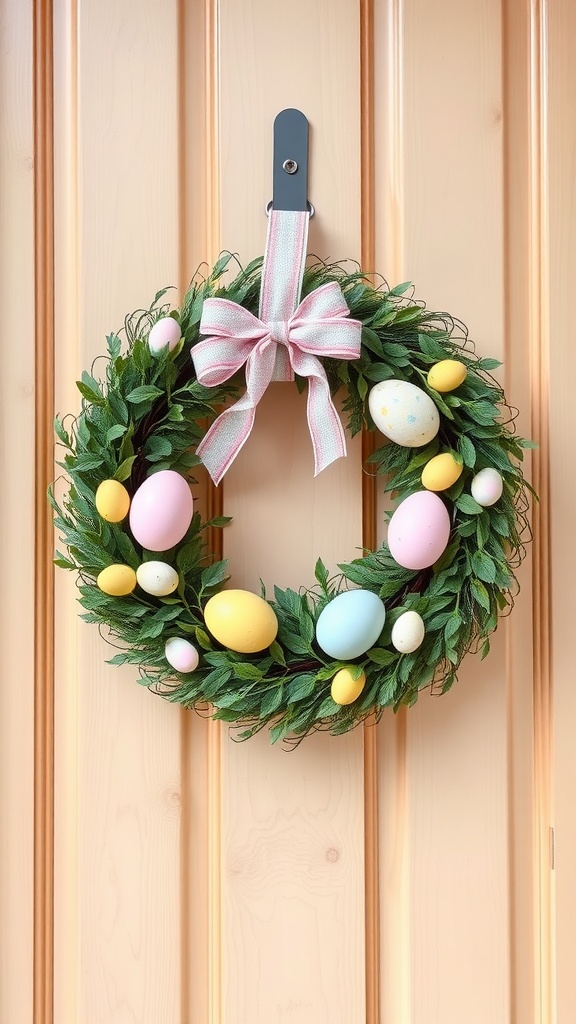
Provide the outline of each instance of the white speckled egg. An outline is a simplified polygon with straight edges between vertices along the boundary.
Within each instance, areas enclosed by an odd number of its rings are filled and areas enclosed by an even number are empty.
[[[197,650],[190,642],[183,638],[177,637],[173,637],[168,640],[165,645],[165,656],[167,661],[176,671],[184,673],[195,671],[199,663],[199,655]]]
[[[328,603],[319,616],[316,627],[316,640],[323,651],[334,659],[345,661],[358,657],[375,644],[383,628],[385,619],[385,606],[377,595],[370,591],[359,589],[341,593]]]
[[[486,468],[479,471],[474,477],[471,484],[471,490],[472,496],[478,504],[484,507],[489,507],[496,503],[501,497],[503,490],[503,479],[499,472],[493,468]]]
[[[394,379],[377,383],[371,390],[369,396],[369,410],[376,427],[387,437],[399,445],[407,447],[419,447],[428,444],[438,433],[440,422],[439,412],[433,400],[420,388],[408,382]]]
[[[407,654],[416,651],[421,645],[424,639],[425,633],[425,628],[423,620],[417,612],[409,610],[399,616],[392,629],[391,638],[392,644],[399,653]]]
[[[166,596],[177,590],[179,579],[177,571],[171,566],[165,562],[152,560],[143,563],[138,567],[136,574],[138,585],[148,594],[159,597]]]

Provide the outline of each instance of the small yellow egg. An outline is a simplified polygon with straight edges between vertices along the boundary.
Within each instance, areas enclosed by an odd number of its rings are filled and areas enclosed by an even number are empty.
[[[204,610],[204,617],[207,628],[219,643],[228,648],[239,653],[255,653],[265,649],[274,641],[278,630],[278,620],[273,610],[267,602],[259,596],[245,590],[224,590],[209,599]]]
[[[337,672],[332,681],[331,688],[331,695],[334,702],[340,705],[347,705],[353,703],[360,695],[365,686],[366,678],[364,671],[354,680],[351,668],[343,668]]]
[[[101,517],[107,521],[113,523],[121,522],[127,516],[130,506],[130,497],[126,488],[118,481],[113,479],[109,479],[102,482],[97,489],[95,497],[95,502],[97,510]]]
[[[463,464],[458,462],[451,453],[446,452],[437,455],[430,460],[425,466],[421,475],[421,481],[424,488],[431,491],[437,492],[445,490],[452,486],[459,478],[463,470]]]
[[[467,368],[463,363],[457,360],[447,359],[439,362],[432,366],[428,373],[427,380],[429,386],[439,392],[444,393],[452,391],[462,384],[467,374]]]
[[[120,597],[130,594],[135,588],[137,581],[136,572],[129,566],[122,564],[112,564],[100,572],[96,582],[99,589],[110,596]]]

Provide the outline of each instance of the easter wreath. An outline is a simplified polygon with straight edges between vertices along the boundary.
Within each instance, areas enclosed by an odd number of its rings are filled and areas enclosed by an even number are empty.
[[[56,418],[55,431],[65,453],[60,463],[71,481],[64,495],[49,494],[66,554],[56,552],[56,565],[78,572],[79,599],[86,621],[99,624],[120,648],[110,663],[138,665],[141,682],[174,702],[241,726],[239,738],[247,738],[269,723],[272,741],[292,736],[295,743],[317,728],[340,734],[389,707],[412,706],[424,686],[444,694],[452,685],[463,656],[472,649],[486,655],[499,615],[511,608],[518,587],[515,575],[528,535],[528,489],[519,465],[528,442],[518,437],[501,387],[490,373],[499,361],[476,356],[462,324],[413,300],[410,285],[376,285],[360,271],[317,262],[305,268],[301,285],[303,301],[337,287],[362,334],[359,358],[321,358],[330,391],[345,390],[343,408],[351,436],[364,428],[386,432],[365,469],[383,476],[399,503],[389,522],[387,543],[340,567],[332,579],[320,558],[315,565],[315,587],[298,591],[274,587],[274,597],[221,589],[228,578],[226,561],[213,560],[205,542],[208,527],[225,528],[226,517],[205,522],[193,511],[188,475],[201,462],[196,451],[219,408],[238,393],[237,377],[208,386],[199,381],[190,357],[207,331],[201,320],[207,299],[225,300],[257,314],[263,262],[257,259],[226,284],[222,279],[233,257],[225,253],[205,277],[196,276],[179,310],[170,310],[161,291],[150,308],[125,318],[126,349],[117,333],[108,336],[104,380],[84,371],[78,385],[83,403],[78,418]],[[148,540],[146,517],[156,525],[160,506],[161,536]],[[399,424],[387,419],[394,405],[408,411]],[[406,537],[416,553],[405,554]]]

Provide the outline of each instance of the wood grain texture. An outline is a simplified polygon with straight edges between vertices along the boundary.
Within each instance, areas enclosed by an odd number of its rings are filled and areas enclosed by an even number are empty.
[[[54,788],[54,581],[52,521],[46,495],[53,473],[54,318],[53,113],[52,77],[53,71],[52,2],[34,3],[34,222],[35,396],[35,515],[34,706],[34,1020],[48,1023],[53,1020],[53,992]]]
[[[351,1024],[365,1020],[363,885],[364,881],[362,733],[333,744],[327,736],[309,739],[292,755],[270,747],[266,734],[238,747],[225,735],[222,747],[222,833],[223,985],[222,1024],[344,1021]],[[264,250],[266,222],[262,212],[271,192],[272,118],[286,105],[303,109],[311,124],[310,200],[316,205],[309,250],[325,258],[360,256],[359,59],[359,14],[357,5],[340,1],[332,5],[329,20],[321,3],[266,4],[263,0],[239,5],[228,0],[219,4],[221,244],[240,252],[243,263]],[[235,519],[224,535],[225,552],[230,558],[234,584],[257,590],[259,577],[270,584],[298,586],[312,582],[314,562],[319,555],[330,565],[353,556],[362,541],[360,438],[348,445],[349,455],[313,479],[313,460],[306,424],[305,398],[286,385],[272,385],[257,410],[255,430],[224,482],[224,508]]]
[[[397,720],[383,722],[379,755],[381,804],[382,1021],[387,1024],[507,1021],[530,1018],[510,1016],[514,1000],[520,998],[524,1010],[534,1005],[524,980],[532,974],[533,945],[517,941],[520,920],[527,936],[531,935],[531,893],[529,855],[532,840],[530,794],[532,734],[529,647],[520,648],[519,634],[501,626],[488,662],[467,661],[454,690],[440,700],[423,694],[417,707]],[[514,290],[510,299],[505,292],[505,264],[523,244],[516,206],[511,220],[504,199],[514,187],[503,172],[529,174],[525,108],[518,108],[518,95],[503,92],[503,67],[516,53],[518,74],[527,72],[523,54],[502,34],[502,8],[494,3],[376,3],[376,70],[377,179],[386,181],[376,239],[379,266],[392,283],[411,278],[429,307],[448,310],[468,323],[479,350],[497,356],[509,355],[503,328],[515,317],[511,301],[520,301],[520,284],[527,288],[527,264],[523,276],[512,270]],[[512,166],[503,162],[504,148],[502,112],[506,94],[524,121],[523,150]],[[508,371],[507,385],[521,400],[529,398],[527,372],[516,363]],[[519,605],[524,626],[530,632],[529,603]],[[518,906],[518,879],[522,881],[525,904]],[[529,592],[529,575],[522,577]]]
[[[553,669],[553,699],[550,706],[553,753],[551,780],[552,825],[555,831],[551,918],[552,933],[551,954],[553,970],[551,1000],[558,1024],[570,1019],[576,999],[576,980],[574,976],[574,924],[576,908],[576,881],[573,870],[576,853],[576,829],[574,811],[575,756],[572,738],[576,709],[572,649],[573,573],[576,549],[572,525],[575,493],[572,471],[574,460],[571,387],[576,369],[572,335],[571,296],[575,270],[576,194],[575,180],[576,128],[572,99],[576,78],[573,43],[576,37],[576,11],[572,3],[545,4],[542,11],[547,61],[543,78],[546,119],[544,123],[548,145],[547,211],[549,267],[549,303],[545,312],[549,318],[549,436],[550,614],[551,662]]]
[[[135,685],[134,674],[108,668],[104,662],[110,651],[100,637],[78,621],[73,584],[59,579],[57,638],[57,736],[56,1018],[85,1024],[175,1022],[181,1020],[181,831],[182,795],[181,713]],[[159,286],[179,283],[179,262],[178,13],[176,2],[132,4],[124,3],[58,3],[56,127],[58,162],[56,193],[57,226],[56,332],[59,342],[58,410],[77,407],[69,386],[104,348],[105,331],[121,327],[125,312],[149,304]]]
[[[74,581],[59,573],[56,586],[55,1022],[87,1024],[318,1024],[438,1024],[547,1024],[568,1021],[573,1002],[574,831],[570,636],[571,546],[569,297],[572,274],[574,125],[566,98],[574,94],[572,4],[519,5],[512,0],[373,0],[323,2],[246,0],[164,1],[54,0],[57,410],[78,408],[73,382],[104,346],[104,333],[166,283],[183,289],[197,265],[229,247],[245,262],[263,251],[270,189],[272,119],[283,106],[300,106],[312,122],[310,197],[317,207],[309,247],[324,258],[369,257],[392,284],[411,277],[428,305],[448,309],[468,323],[481,351],[506,358],[501,377],[513,402],[523,409],[519,430],[542,442],[536,480],[550,489],[540,517],[534,607],[530,608],[531,565],[522,567],[523,592],[488,661],[468,661],[453,692],[383,721],[377,731],[333,740],[319,735],[291,755],[269,747],[266,734],[238,747],[224,729],[164,704],[136,686],[130,670],[107,669],[105,642],[77,620]],[[253,435],[216,495],[235,522],[223,535],[236,586],[307,584],[318,554],[331,565],[353,556],[368,536],[359,439],[349,444],[349,457],[314,480],[303,398],[278,383],[261,402]],[[33,608],[32,416],[22,417],[34,374],[33,352],[23,344],[0,382],[3,408],[20,421],[24,444],[4,455],[9,484],[30,495],[28,511],[8,500],[3,559],[14,565],[14,536],[27,556],[1,620],[10,686],[0,695],[0,810],[11,822],[11,845],[1,848],[0,897],[11,931],[0,938],[0,1018],[20,1023],[30,1018],[32,993],[32,660],[12,648],[23,608]],[[5,1],[0,13],[13,60],[0,68],[2,194],[0,248],[7,315],[26,318],[32,286],[31,7]],[[556,824],[556,881],[547,864],[549,824]],[[538,647],[535,712],[532,691],[532,630]],[[360,56],[374,51],[373,90]],[[382,540],[382,500],[374,539]]]
[[[0,66],[0,301],[6,326],[3,366],[0,378],[2,502],[0,540],[0,560],[9,585],[1,596],[0,637],[2,652],[2,685],[0,689],[0,819],[3,825],[0,846],[0,904],[3,924],[0,933],[0,1020],[28,1022],[32,1020],[34,965],[33,932],[34,784],[34,648],[33,644],[35,583],[34,564],[35,508],[34,448],[35,418],[34,406],[35,376],[33,110],[33,5],[25,0],[19,4],[0,2],[0,36],[3,45]]]

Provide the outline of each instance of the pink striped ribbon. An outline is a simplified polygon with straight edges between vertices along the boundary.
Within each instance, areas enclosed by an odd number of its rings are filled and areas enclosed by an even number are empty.
[[[308,378],[307,414],[315,461],[315,476],[335,459],[347,455],[344,431],[332,400],[325,370],[317,356],[353,360],[360,356],[362,324],[349,317],[349,310],[339,284],[331,282],[312,292],[298,305],[306,256],[309,212],[271,211],[262,275],[259,318],[243,307],[226,299],[212,298],[204,302],[200,330],[205,339],[193,347],[192,354],[197,379],[207,387],[219,386],[246,365],[246,393],[216,419],[196,450],[217,485],[248,439],[254,422],[256,406],[272,380],[294,380],[294,373]]]

